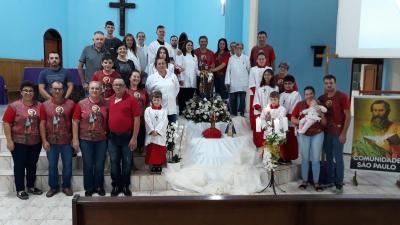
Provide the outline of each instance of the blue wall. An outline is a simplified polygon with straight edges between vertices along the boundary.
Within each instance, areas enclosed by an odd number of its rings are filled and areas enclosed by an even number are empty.
[[[1,38],[0,47],[0,58],[9,58],[26,59],[39,60],[43,59],[43,36],[46,31],[51,28],[58,30],[61,35],[65,38],[66,32],[66,1],[44,0],[31,1],[29,0],[16,0],[8,1],[2,0],[0,4],[0,12],[1,30],[0,34]],[[64,42],[64,49],[66,46]]]
[[[322,94],[323,89],[322,80],[324,73],[324,67],[313,67],[313,52],[310,47],[313,45],[327,45],[331,47],[331,52],[334,52],[336,43],[336,26],[337,8],[338,4],[337,0],[324,0],[322,1],[308,0],[295,1],[291,0],[259,0],[259,14],[258,29],[267,31],[269,43],[274,47],[277,57],[276,65],[283,61],[287,61],[290,65],[290,72],[295,76],[301,91],[307,85],[312,85],[316,88],[317,94]],[[351,59],[334,59],[330,61],[329,72],[334,74],[337,78],[338,89],[350,94],[351,66]]]
[[[76,67],[82,50],[87,45],[92,43],[93,32],[98,30],[104,31],[104,21],[111,20],[116,23],[116,30],[115,34],[118,38],[119,20],[119,10],[107,7],[110,1],[98,0],[13,0],[0,2],[0,15],[1,21],[13,20],[9,23],[2,23],[2,40],[0,44],[0,58],[10,58],[39,60],[43,58],[43,34],[48,28],[53,28],[59,31],[63,40],[63,58],[65,67]],[[126,31],[135,34],[139,31],[145,32],[147,37],[146,44],[156,39],[155,29],[157,25],[162,24],[166,27],[168,41],[171,34],[179,35],[184,30],[194,42],[196,47],[198,44],[198,36],[203,35],[209,36],[209,48],[215,51],[217,44],[217,40],[223,36],[229,40],[242,41],[243,0],[227,0],[225,17],[221,15],[220,0],[175,0],[171,1],[161,0],[129,0],[136,3],[136,9],[127,10]]]

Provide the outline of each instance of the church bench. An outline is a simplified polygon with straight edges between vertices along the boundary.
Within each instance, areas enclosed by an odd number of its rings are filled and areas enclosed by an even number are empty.
[[[324,195],[286,195],[280,196],[264,195],[240,196],[143,196],[115,198],[109,197],[85,197],[75,196],[73,200],[73,225],[80,225],[170,225],[260,225],[265,224],[272,225],[276,224],[283,225],[324,225],[351,224],[374,225],[382,224],[389,225],[398,225],[398,218],[392,212],[400,211],[400,196],[370,195]]]

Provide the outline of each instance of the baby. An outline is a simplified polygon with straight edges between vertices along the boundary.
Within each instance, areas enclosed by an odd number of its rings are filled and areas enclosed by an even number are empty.
[[[314,100],[313,100],[310,105],[310,107],[306,109],[301,112],[302,115],[306,115],[299,121],[299,128],[297,131],[298,133],[303,134],[314,124],[317,122],[318,122],[322,119],[319,116],[318,111],[320,110],[324,113],[328,112],[327,111],[327,108],[321,105],[318,105],[316,101]]]

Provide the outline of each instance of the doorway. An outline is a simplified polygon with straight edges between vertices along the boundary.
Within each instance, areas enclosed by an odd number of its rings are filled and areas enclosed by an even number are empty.
[[[62,67],[62,61],[63,63],[62,56],[62,39],[60,34],[57,30],[50,28],[52,29],[49,29],[45,32],[43,37],[44,45],[44,66],[46,67],[50,66],[48,64],[48,56],[50,52],[55,52],[59,53],[60,59],[60,64]]]

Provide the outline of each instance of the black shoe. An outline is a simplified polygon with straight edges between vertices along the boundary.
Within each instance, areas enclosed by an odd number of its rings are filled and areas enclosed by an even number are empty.
[[[85,192],[85,197],[91,197],[93,195],[93,191],[89,190],[88,190],[86,191]]]
[[[119,187],[113,187],[112,191],[111,192],[111,196],[114,196],[112,197],[117,196],[118,196],[121,191]]]
[[[279,158],[277,162],[279,165],[285,165],[285,160],[284,160],[281,158]]]
[[[96,189],[98,190],[96,191],[98,195],[103,196],[107,195],[106,194],[105,190],[102,188],[98,188],[100,189]]]
[[[28,200],[29,198],[29,196],[27,192],[23,191],[19,191],[18,193],[17,191],[17,197],[21,199],[22,200]]]
[[[157,168],[157,173],[160,174],[162,173],[162,168],[163,167],[159,166]]]
[[[44,192],[43,191],[35,187],[31,188],[28,188],[28,191],[26,191],[30,194],[36,195],[40,195]]]
[[[125,187],[122,189],[122,193],[123,192],[125,196],[132,196],[132,192],[130,191],[129,187]]]
[[[154,174],[157,173],[157,167],[155,166],[151,166],[150,173],[150,174]]]
[[[54,189],[50,189],[46,194],[46,198],[47,196],[48,198],[53,197],[56,193],[57,195],[58,191]]]

